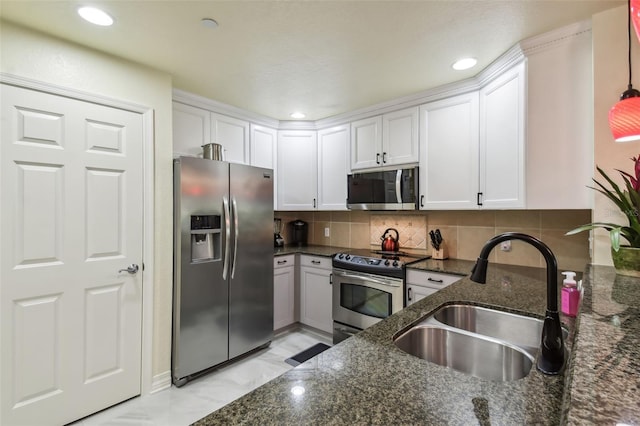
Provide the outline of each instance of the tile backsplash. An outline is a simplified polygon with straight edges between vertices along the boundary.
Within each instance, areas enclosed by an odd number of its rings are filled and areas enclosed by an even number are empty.
[[[370,216],[370,245],[378,247],[381,243],[381,239],[387,229],[391,228],[397,230],[399,237],[399,241],[401,249],[413,249],[424,250],[428,248],[426,239],[427,233],[427,220],[426,216],[396,214],[390,215],[374,214]],[[390,234],[395,237],[395,233],[391,230]]]
[[[539,238],[549,246],[556,256],[560,270],[583,271],[586,264],[590,262],[589,233],[585,232],[570,236],[563,235],[569,230],[591,221],[591,210],[502,210],[490,211],[475,211],[386,212],[353,211],[317,212],[303,211],[299,212],[277,211],[274,216],[283,219],[283,237],[288,243],[289,222],[299,219],[309,222],[309,243],[349,248],[380,248],[380,238],[387,228],[398,229],[401,249],[431,250],[428,234],[430,230],[440,229],[451,258],[475,260],[485,242],[492,237],[503,232],[522,232]],[[534,248],[520,241],[513,241],[511,251],[502,251],[497,246],[491,253],[490,261],[507,264],[541,267],[545,266],[544,259]],[[325,237],[326,228],[330,236]]]

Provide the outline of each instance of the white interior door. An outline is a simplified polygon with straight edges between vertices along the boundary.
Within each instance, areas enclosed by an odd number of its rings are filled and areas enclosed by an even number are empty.
[[[142,283],[142,273],[118,272],[132,264],[142,265],[143,196],[142,119],[141,114],[2,84],[0,88],[2,126],[0,149],[0,256],[0,374],[0,424],[61,424],[70,422],[134,396],[140,394]]]

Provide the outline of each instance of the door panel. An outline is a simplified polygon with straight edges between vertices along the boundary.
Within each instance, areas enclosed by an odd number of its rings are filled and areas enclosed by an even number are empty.
[[[237,251],[232,247],[233,257],[229,287],[229,358],[233,358],[270,341],[273,333],[273,174],[271,170],[230,163],[230,192],[234,221],[234,231],[237,242]]]
[[[0,272],[0,322],[1,424],[60,424],[70,422],[129,398],[140,393],[142,273],[118,272],[131,264],[142,265],[142,163],[142,116],[138,114],[106,106],[1,84],[2,122],[0,152],[1,253]]]

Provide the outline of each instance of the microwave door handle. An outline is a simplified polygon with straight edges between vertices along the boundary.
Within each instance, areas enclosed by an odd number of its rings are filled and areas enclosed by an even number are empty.
[[[398,169],[396,173],[396,182],[395,180],[396,195],[397,203],[402,204],[402,198],[401,185],[402,173],[402,169]]]

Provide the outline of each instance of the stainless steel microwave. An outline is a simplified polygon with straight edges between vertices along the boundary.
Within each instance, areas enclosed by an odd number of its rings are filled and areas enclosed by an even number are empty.
[[[353,210],[417,210],[418,188],[418,167],[411,168],[348,174],[348,184],[347,207]]]

